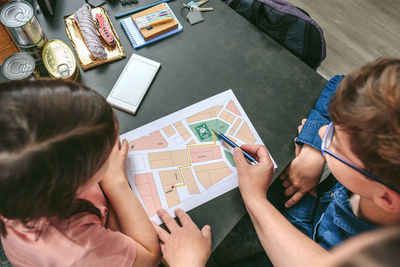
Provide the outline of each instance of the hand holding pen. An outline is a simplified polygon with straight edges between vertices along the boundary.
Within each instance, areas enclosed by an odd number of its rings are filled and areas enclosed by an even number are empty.
[[[213,131],[219,138],[225,142],[230,146],[233,148],[238,147],[241,149],[244,155],[244,156],[249,162],[252,165],[258,164],[257,160],[255,159],[248,153],[242,149],[235,143],[223,134],[218,132],[218,131],[213,130]]]
[[[266,200],[266,193],[273,180],[274,170],[274,165],[265,146],[261,145],[242,145],[241,149],[237,148],[234,149],[233,154],[238,174],[238,179],[240,192],[247,207],[248,206],[257,203],[264,203]],[[259,163],[255,165],[250,165],[241,150],[245,150],[254,155],[258,158]]]

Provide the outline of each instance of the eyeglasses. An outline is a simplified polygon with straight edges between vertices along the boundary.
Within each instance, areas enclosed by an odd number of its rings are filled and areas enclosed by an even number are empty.
[[[334,133],[334,129],[332,121],[328,126],[328,127],[325,133],[322,141],[321,148],[322,156],[326,157],[325,153],[328,154],[333,157],[357,171],[371,179],[386,186],[391,189],[399,193],[400,193],[400,189],[394,186],[389,184],[381,179],[371,174],[366,171],[355,166],[339,156],[328,150],[329,146],[331,143]]]

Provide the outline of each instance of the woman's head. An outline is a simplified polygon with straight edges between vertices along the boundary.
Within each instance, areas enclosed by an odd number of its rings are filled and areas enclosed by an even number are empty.
[[[101,167],[105,163],[117,137],[117,123],[111,107],[107,104],[103,97],[94,91],[80,84],[58,80],[42,80],[40,81],[28,81],[12,82],[0,84],[0,214],[9,219],[19,219],[24,222],[44,217],[67,217],[74,213],[77,190],[89,180]]]

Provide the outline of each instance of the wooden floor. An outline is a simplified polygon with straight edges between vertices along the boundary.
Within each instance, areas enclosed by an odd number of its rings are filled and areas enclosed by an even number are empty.
[[[320,25],[323,30],[327,44],[327,56],[325,60],[318,69],[318,73],[326,78],[330,78],[337,74],[345,74],[357,68],[370,61],[383,56],[400,58],[400,0],[290,0],[287,1],[307,11],[314,20]]]

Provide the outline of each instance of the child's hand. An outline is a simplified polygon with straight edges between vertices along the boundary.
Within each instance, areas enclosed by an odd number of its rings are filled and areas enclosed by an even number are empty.
[[[237,168],[238,172],[239,188],[242,196],[245,201],[252,198],[259,198],[266,199],[266,194],[267,190],[271,183],[274,172],[274,168],[273,163],[265,146],[259,145],[244,145],[240,147],[247,152],[255,156],[259,163],[255,165],[250,165],[245,158],[241,149],[237,148],[234,149],[234,158]]]
[[[282,185],[286,188],[285,193],[286,197],[292,195],[292,197],[285,203],[285,207],[289,208],[296,204],[302,197],[308,193],[313,190],[320,180],[322,173],[324,168],[325,160],[322,156],[319,150],[305,144],[304,144],[299,153],[293,160],[287,168],[281,173],[279,177],[283,180]]]
[[[293,195],[284,205],[289,208],[296,204],[306,194],[314,190],[320,179],[324,168],[325,160],[320,151],[306,144],[300,146],[295,143],[295,157],[286,169],[280,174],[279,178],[283,180],[282,184],[286,188],[285,195],[288,196]],[[304,124],[307,120],[303,119],[301,123],[298,127],[298,133],[300,133]]]
[[[204,267],[211,252],[211,235],[210,226],[207,225],[203,227],[201,232],[186,213],[180,209],[175,209],[175,214],[179,219],[182,226],[181,228],[170,215],[164,210],[158,210],[158,214],[169,230],[170,234],[155,223],[152,222],[155,231],[161,241],[161,250],[166,261],[172,267],[182,267],[187,266],[200,267]]]
[[[111,187],[111,186],[124,184],[127,182],[126,173],[125,162],[127,157],[128,149],[128,142],[124,139],[121,146],[119,139],[117,138],[116,142],[112,150],[108,159],[108,166],[103,178],[100,183],[103,189]]]

